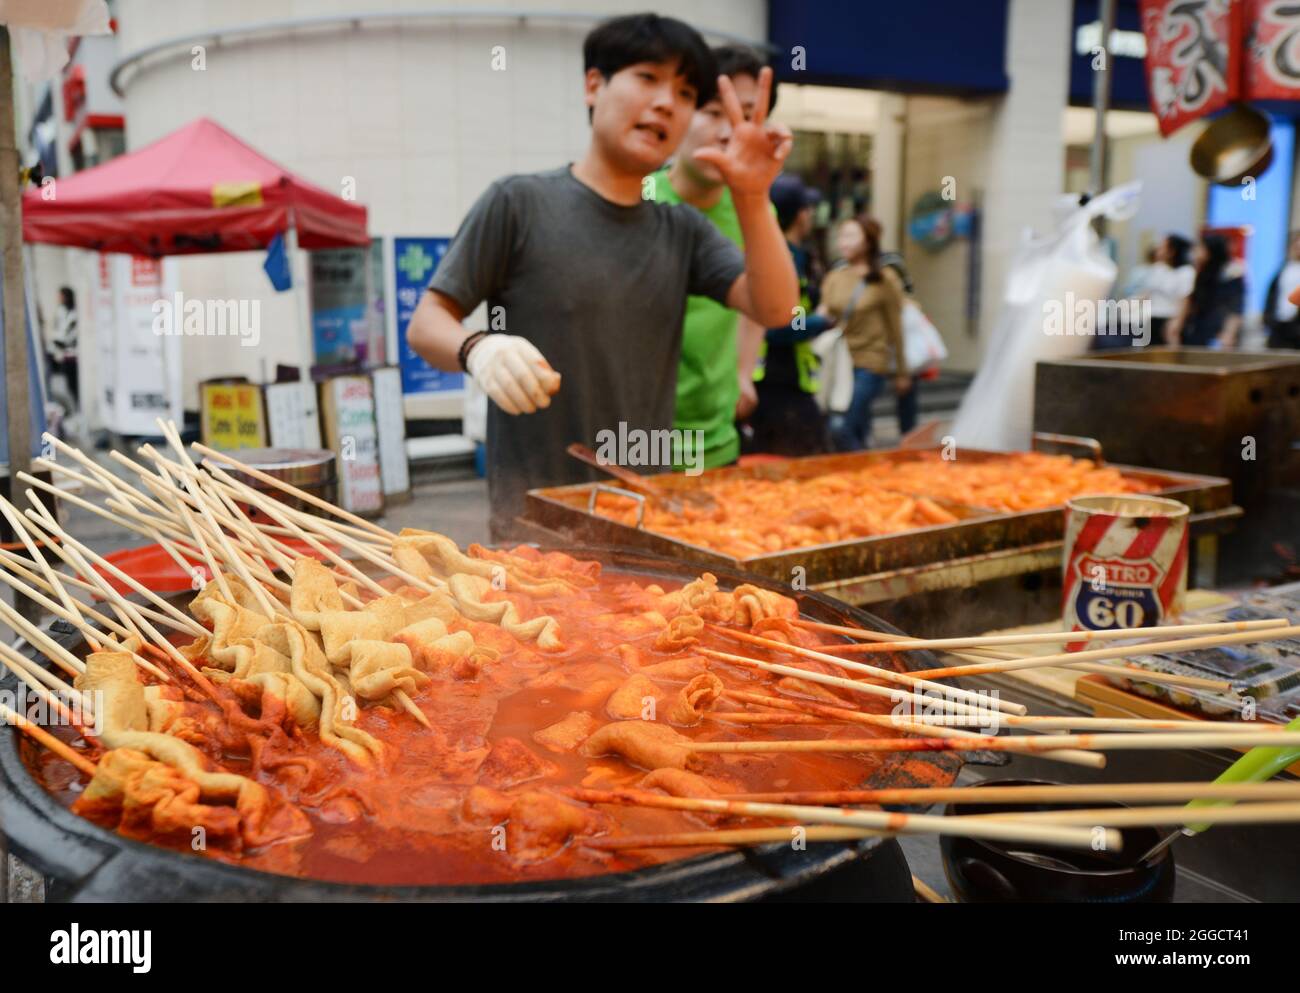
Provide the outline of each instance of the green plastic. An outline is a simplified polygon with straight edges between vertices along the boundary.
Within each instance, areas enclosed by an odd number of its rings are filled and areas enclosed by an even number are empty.
[[[1289,766],[1300,759],[1300,746],[1294,747],[1256,747],[1247,752],[1213,782],[1217,783],[1243,783],[1268,781]],[[1198,807],[1230,805],[1233,801],[1196,800],[1189,803],[1187,807]],[[1210,824],[1188,825],[1186,833],[1199,833],[1207,829]],[[1285,726],[1287,730],[1300,731],[1300,716]]]

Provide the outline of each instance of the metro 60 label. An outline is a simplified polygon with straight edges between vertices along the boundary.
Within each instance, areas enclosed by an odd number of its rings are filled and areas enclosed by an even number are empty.
[[[1089,582],[1079,584],[1075,596],[1074,617],[1082,627],[1095,630],[1119,628],[1136,628],[1157,625],[1163,616],[1162,606],[1155,592],[1152,588],[1107,586],[1095,590]]]
[[[1086,555],[1078,561],[1077,568],[1081,578],[1096,585],[1143,586],[1155,586],[1161,577],[1159,568],[1149,560],[1132,561],[1109,559],[1100,559]]]

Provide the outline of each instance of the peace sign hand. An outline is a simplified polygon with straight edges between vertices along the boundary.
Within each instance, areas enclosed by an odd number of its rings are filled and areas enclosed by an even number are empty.
[[[793,138],[789,129],[782,125],[766,122],[773,76],[770,66],[760,71],[755,106],[752,119],[747,121],[731,80],[723,75],[718,78],[719,97],[732,126],[732,134],[725,150],[710,148],[700,149],[694,153],[694,160],[715,165],[735,197],[758,195],[766,197],[772,182],[780,172],[784,161],[792,149]]]

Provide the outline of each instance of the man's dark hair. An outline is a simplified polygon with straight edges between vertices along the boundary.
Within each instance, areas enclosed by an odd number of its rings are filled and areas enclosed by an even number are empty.
[[[1189,239],[1175,233],[1170,233],[1166,238],[1171,257],[1169,265],[1173,268],[1179,268],[1189,263],[1192,244]]]
[[[717,68],[717,75],[730,77],[747,75],[757,81],[760,73],[766,63],[758,53],[748,46],[732,44],[714,47],[712,52]],[[775,107],[778,87],[773,79],[769,100],[768,113]]]
[[[624,68],[642,62],[675,63],[678,71],[696,91],[696,107],[703,106],[715,97],[717,72],[713,55],[701,35],[687,24],[679,20],[650,13],[617,17],[598,24],[587,36],[583,44],[584,72],[595,68],[607,79]]]
[[[1205,234],[1200,241],[1208,254],[1206,260],[1196,273],[1192,292],[1190,296],[1192,313],[1200,315],[1209,312],[1213,306],[1215,294],[1226,270],[1232,261],[1231,248],[1226,238],[1218,234]]]

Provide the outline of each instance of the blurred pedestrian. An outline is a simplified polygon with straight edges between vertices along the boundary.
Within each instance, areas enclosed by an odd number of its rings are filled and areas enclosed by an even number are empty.
[[[749,417],[746,451],[792,456],[826,453],[831,450],[826,420],[815,399],[819,386],[820,359],[812,347],[811,341],[834,325],[826,315],[815,313],[820,301],[820,289],[809,279],[810,257],[806,244],[813,231],[814,209],[821,198],[795,175],[778,176],[769,194],[795,265],[800,287],[800,312],[788,325],[767,329],[755,356],[742,355],[742,379],[747,369],[755,390],[755,405]]]
[[[930,370],[912,369],[912,389],[896,393],[896,416],[898,421],[900,437],[905,436],[915,428],[919,417],[919,383],[923,373],[933,372],[937,376],[937,368]],[[904,345],[906,353],[909,310],[916,308],[915,314],[920,314],[919,306],[914,299],[914,287],[901,254],[897,252],[886,252],[881,255],[881,266],[897,275],[905,297],[902,320]]]
[[[843,334],[854,366],[852,399],[847,410],[832,417],[832,435],[840,451],[855,451],[870,446],[873,401],[891,382],[897,395],[913,390],[913,382],[908,369],[902,331],[903,285],[894,271],[881,266],[881,225],[872,217],[861,215],[841,222],[836,233],[837,249],[843,263],[828,274],[822,286],[822,310],[843,327]]]
[[[1154,250],[1154,258],[1146,270],[1135,295],[1150,301],[1151,333],[1147,343],[1164,341],[1166,327],[1180,312],[1194,285],[1196,272],[1190,260],[1191,241],[1177,234],[1169,233]],[[1143,347],[1135,338],[1135,347]]]
[[[78,335],[77,310],[75,294],[71,287],[65,285],[59,288],[59,302],[55,312],[54,325],[46,348],[52,372],[60,374],[65,381],[67,394],[72,406],[70,413],[80,408],[79,393],[79,376],[77,351]]]
[[[1204,236],[1196,248],[1193,260],[1196,272],[1192,291],[1179,313],[1165,328],[1165,341],[1171,345],[1223,348],[1235,348],[1241,329],[1245,290],[1244,266],[1232,258],[1227,240],[1220,235],[1209,234]]]
[[[1274,349],[1300,349],[1300,309],[1288,299],[1300,288],[1300,230],[1292,234],[1288,259],[1269,285],[1262,319],[1269,332],[1267,347]]]

